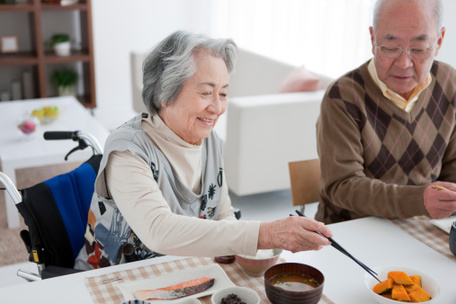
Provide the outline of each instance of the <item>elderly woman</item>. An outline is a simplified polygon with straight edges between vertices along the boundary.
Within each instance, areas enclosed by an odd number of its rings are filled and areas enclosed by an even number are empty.
[[[234,215],[223,170],[222,143],[213,129],[218,119],[226,110],[229,81],[228,75],[233,69],[236,53],[236,46],[232,40],[215,40],[204,36],[178,31],[165,38],[146,58],[143,68],[143,99],[148,111],[135,117],[115,130],[108,138],[95,187],[96,192],[90,210],[85,244],[76,260],[75,269],[92,269],[165,254],[185,256],[219,256],[235,254],[255,255],[257,249],[281,248],[295,252],[305,250],[317,250],[330,242],[313,231],[318,231],[327,236],[332,236],[328,228],[312,219],[294,216],[271,222],[237,221]]]

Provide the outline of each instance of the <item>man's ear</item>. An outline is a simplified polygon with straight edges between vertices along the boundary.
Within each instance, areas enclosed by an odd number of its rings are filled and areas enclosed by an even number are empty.
[[[446,30],[445,26],[444,28],[443,26],[442,29],[441,29],[439,37],[437,41],[437,46],[435,56],[437,56],[442,45]]]
[[[372,26],[370,26],[369,29],[371,39],[372,49],[372,54],[375,55],[375,35],[374,30]]]

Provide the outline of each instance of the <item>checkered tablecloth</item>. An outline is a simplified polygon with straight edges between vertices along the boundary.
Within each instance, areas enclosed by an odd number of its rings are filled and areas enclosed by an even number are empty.
[[[448,234],[431,223],[428,217],[421,216],[419,217],[415,217],[411,219],[401,219],[391,220],[391,222],[397,225],[409,234],[433,249],[446,256],[456,262],[456,257],[451,251],[449,247],[449,236]]]
[[[185,259],[151,265],[94,277],[85,278],[85,284],[95,304],[110,303],[121,304],[124,300],[121,293],[117,285],[121,283],[143,279],[147,279],[151,277],[163,275],[171,272],[208,265],[215,263],[212,258],[187,258]],[[456,256],[452,254],[449,248],[449,235],[432,224],[427,217],[416,217],[411,219],[403,219],[391,220],[392,223],[398,226],[409,234],[433,249],[453,260],[456,261]],[[264,283],[262,277],[252,277],[245,274],[237,263],[230,264],[220,264],[228,276],[235,285],[248,287],[256,291],[260,296],[263,303],[269,303],[264,291]],[[324,295],[318,304],[335,304]],[[210,296],[198,299],[203,303],[210,303]]]
[[[185,259],[151,265],[94,277],[85,278],[85,284],[92,298],[93,302],[97,304],[108,303],[121,304],[124,300],[120,291],[117,285],[125,282],[143,279],[147,279],[151,277],[163,275],[175,271],[184,270],[215,263],[212,258],[187,258]],[[219,264],[223,269],[234,284],[238,286],[248,287],[254,290],[260,295],[261,303],[270,303],[265,294],[264,288],[263,277],[253,277],[246,275],[236,262],[231,264]],[[334,302],[330,301],[324,294],[318,304],[334,304]],[[201,303],[206,303],[210,304],[210,295],[199,299]],[[283,259],[278,262],[285,262]]]

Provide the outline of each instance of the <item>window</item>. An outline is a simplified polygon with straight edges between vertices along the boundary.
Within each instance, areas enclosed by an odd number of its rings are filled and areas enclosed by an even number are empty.
[[[373,0],[230,0],[213,0],[212,33],[213,37],[229,37],[234,39],[238,46],[298,66],[304,65],[310,70],[333,77],[337,77],[360,65],[372,56],[370,38],[368,27],[372,24]]]

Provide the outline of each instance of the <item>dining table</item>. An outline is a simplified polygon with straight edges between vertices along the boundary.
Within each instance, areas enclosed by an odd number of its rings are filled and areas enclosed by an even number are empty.
[[[375,217],[368,217],[329,225],[335,240],[355,257],[371,268],[384,265],[393,266],[402,266],[419,270],[435,278],[440,284],[441,294],[435,303],[446,304],[456,303],[456,256],[450,251],[448,243],[448,233],[435,225],[426,217],[392,220]],[[263,277],[249,277],[236,262],[229,264],[217,264],[212,257],[187,257],[163,256],[59,277],[7,287],[0,289],[0,303],[111,303],[120,304],[127,300],[121,291],[121,286],[138,284],[143,281],[159,282],[165,276],[174,275],[206,267],[220,267],[234,286],[244,286],[252,289],[260,295],[261,303],[270,303],[265,294]],[[347,304],[360,303],[365,304],[376,303],[364,283],[365,270],[353,261],[331,246],[327,246],[320,250],[294,253],[287,251],[283,251],[278,262],[296,262],[310,265],[320,270],[324,276],[323,296],[318,304]],[[210,294],[198,299],[202,303],[210,303]]]

